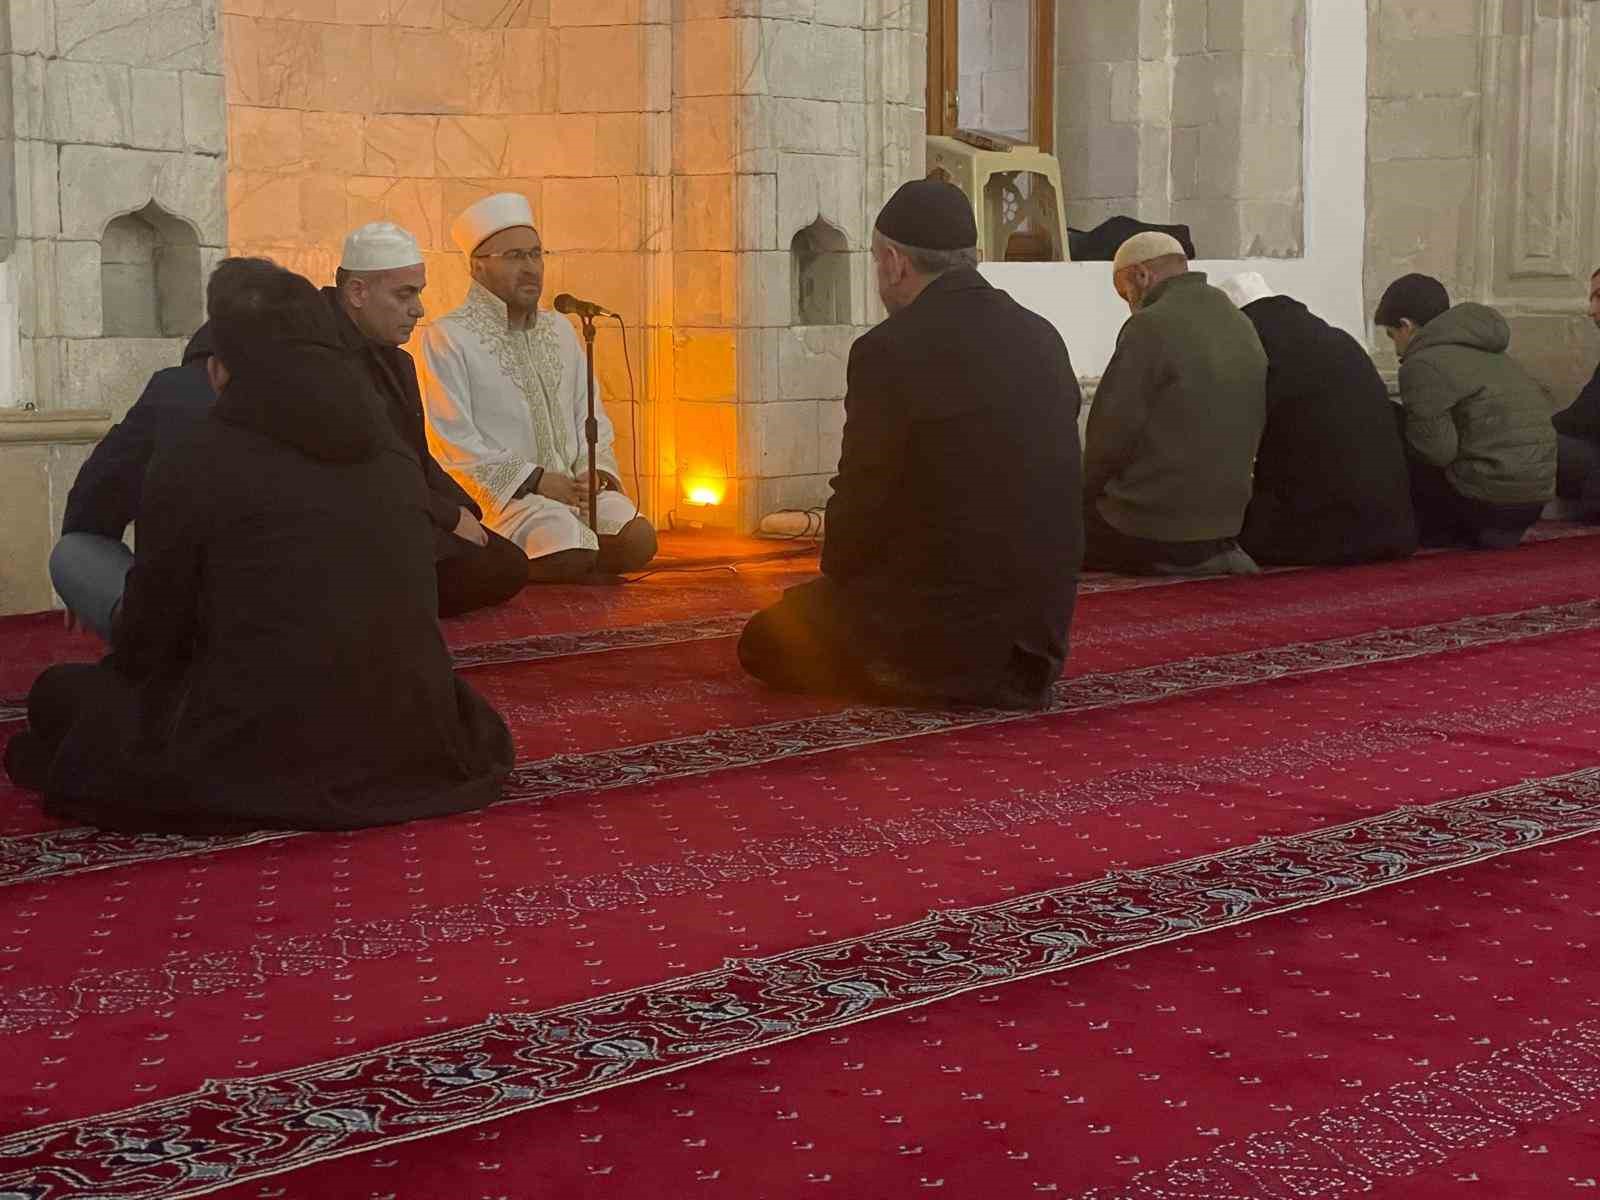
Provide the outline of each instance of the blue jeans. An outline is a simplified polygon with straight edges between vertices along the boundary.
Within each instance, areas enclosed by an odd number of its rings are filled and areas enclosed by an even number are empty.
[[[95,534],[69,533],[63,536],[53,549],[49,563],[52,584],[69,609],[87,627],[109,642],[113,618],[122,598],[126,576],[134,561],[133,554],[121,541]]]

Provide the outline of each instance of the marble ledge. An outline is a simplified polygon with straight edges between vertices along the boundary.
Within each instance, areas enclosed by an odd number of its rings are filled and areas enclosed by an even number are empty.
[[[0,445],[37,444],[79,444],[98,442],[113,424],[112,414],[107,410],[89,409],[31,410],[19,409],[0,409]]]

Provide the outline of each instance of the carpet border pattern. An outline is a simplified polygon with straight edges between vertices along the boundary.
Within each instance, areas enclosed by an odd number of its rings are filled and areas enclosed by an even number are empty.
[[[1522,1134],[1527,1124],[1556,1121],[1578,1112],[1600,1098],[1600,1021],[1590,1020],[1494,1051],[1488,1057],[1431,1073],[1421,1081],[1398,1083],[1346,1105],[1296,1119],[1285,1130],[1253,1134],[1202,1157],[1187,1158],[1138,1175],[1122,1187],[1089,1191],[1079,1200],[1195,1200],[1199,1197],[1250,1197],[1262,1200],[1305,1200],[1306,1196],[1351,1197],[1372,1191],[1381,1182],[1407,1178],[1445,1163],[1448,1159]]]
[[[1406,628],[1389,629],[1315,642],[1297,643],[1060,680],[1046,710],[1021,712],[990,709],[925,709],[860,706],[827,715],[752,727],[722,730],[584,754],[558,756],[513,768],[500,805],[649,784],[940,733],[1162,701],[1183,696],[1552,635],[1600,629],[1600,601],[1587,600]],[[273,831],[215,836],[120,834],[75,827],[0,839],[0,888],[40,880],[247,847],[305,834]]]
[[[1528,849],[1600,832],[1600,767],[1428,805],[1399,809],[1367,819],[967,909],[937,912],[909,925],[757,959],[730,959],[718,969],[533,1013],[493,1014],[480,1024],[269,1075],[209,1082],[189,1093],[130,1109],[13,1134],[0,1140],[0,1200],[89,1193],[103,1200],[177,1200],[350,1155],[476,1125],[996,986],[1030,979],[1336,901]]]

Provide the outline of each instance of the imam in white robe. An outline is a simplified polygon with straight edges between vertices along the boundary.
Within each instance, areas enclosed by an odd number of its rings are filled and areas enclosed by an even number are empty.
[[[567,319],[544,310],[526,331],[511,328],[505,303],[475,281],[463,305],[428,328],[422,336],[422,380],[430,446],[435,458],[482,507],[485,525],[520,546],[531,559],[563,551],[598,548],[594,535],[576,509],[538,494],[511,498],[536,468],[585,481],[588,451],[583,432],[587,413],[586,369],[582,344]],[[614,535],[639,513],[624,492],[607,490],[598,495],[599,532]],[[614,432],[596,385],[597,469],[620,483],[622,477],[614,453]]]

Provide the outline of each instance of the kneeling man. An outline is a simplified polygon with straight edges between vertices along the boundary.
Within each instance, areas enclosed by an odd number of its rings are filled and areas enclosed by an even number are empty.
[[[1147,232],[1135,235],[1117,251],[1112,283],[1131,311],[1091,404],[1086,436],[1084,512],[1087,566],[1095,569],[1142,574],[1251,574],[1257,567],[1236,543],[1252,493],[1252,471],[1265,420],[1266,357],[1252,323],[1200,272],[1190,271],[1182,246],[1168,234]]]
[[[1405,557],[1417,550],[1417,539],[1403,441],[1385,384],[1366,349],[1346,332],[1328,324],[1295,299],[1274,293],[1258,273],[1248,272],[1218,284],[1254,325],[1268,358],[1266,427],[1256,459],[1253,494],[1238,541],[1258,563],[1288,565],[1338,565]]]
[[[614,430],[597,393],[598,540],[588,524],[587,392],[584,353],[568,320],[538,308],[544,282],[544,250],[526,197],[502,192],[476,203],[456,220],[451,234],[469,262],[473,282],[465,303],[429,329],[423,338],[429,440],[441,462],[480,504],[486,526],[519,545],[528,559],[528,579],[541,582],[572,580],[596,571],[609,574],[642,568],[656,553],[656,533],[624,493],[613,448]]]
[[[10,739],[4,761],[14,783],[41,792],[52,814],[118,830],[203,833],[260,828],[350,829],[474,809],[495,801],[513,761],[510,735],[500,718],[466,683],[456,679],[438,624],[428,493],[417,455],[396,436],[335,323],[336,316],[308,281],[260,258],[219,263],[208,285],[208,313],[215,352],[206,365],[217,403],[183,440],[157,453],[144,484],[137,557],[128,576],[110,657],[98,665],[61,665],[44,672],[29,694],[29,730]]]
[[[1063,668],[1082,547],[1078,384],[1066,349],[1052,325],[988,284],[976,270],[976,222],[964,194],[946,183],[922,179],[902,186],[879,216],[871,245],[878,289],[890,317],[856,341],[850,352],[842,454],[827,510],[821,579],[795,588],[749,623],[739,643],[740,662],[750,673],[779,689],[857,695],[894,702],[1039,706]]]

